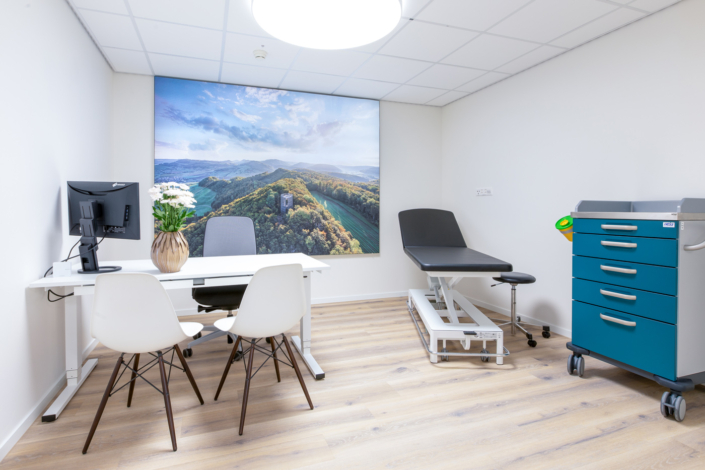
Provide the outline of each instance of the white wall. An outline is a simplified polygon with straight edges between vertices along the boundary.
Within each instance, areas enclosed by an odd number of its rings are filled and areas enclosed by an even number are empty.
[[[537,276],[537,284],[518,287],[518,312],[569,330],[571,326],[571,245],[553,226],[560,217],[569,214],[581,199],[641,200],[705,197],[705,59],[705,0],[686,0],[681,3],[448,106],[443,109],[443,206],[456,214],[471,247],[513,263],[514,269]],[[490,288],[488,279],[464,283],[467,294],[487,304],[509,308],[509,286]],[[492,187],[493,197],[473,197],[475,188]]]
[[[426,285],[424,277],[405,256],[402,250],[397,218],[398,211],[416,207],[441,207],[440,180],[441,108],[381,102],[381,133],[381,178],[380,255],[323,256],[319,258],[332,266],[331,270],[321,274],[315,274],[312,285],[314,302],[330,302],[404,294],[410,287]],[[149,200],[145,192],[153,183],[154,147],[153,122],[154,114],[153,77],[115,73],[113,83],[113,131],[114,151],[113,174],[115,179],[123,181],[138,181],[142,189],[141,212],[142,239],[138,242],[112,240],[103,253],[109,253],[110,259],[134,259],[148,257],[152,239],[151,231],[152,219]],[[189,291],[169,292],[180,314],[195,313],[196,304],[190,297]]]
[[[0,87],[3,91],[0,119],[2,138],[3,187],[5,196],[3,229],[0,234],[0,244],[3,248],[3,268],[0,273],[3,301],[0,318],[3,329],[3,350],[5,358],[0,363],[0,375],[6,380],[0,391],[0,459],[7,453],[65,381],[63,303],[49,304],[43,290],[27,289],[27,285],[41,276],[53,261],[64,257],[77,238],[68,236],[64,189],[66,180],[102,180],[111,178],[111,94],[112,72],[66,3],[62,1],[29,1],[7,0],[0,3]]]

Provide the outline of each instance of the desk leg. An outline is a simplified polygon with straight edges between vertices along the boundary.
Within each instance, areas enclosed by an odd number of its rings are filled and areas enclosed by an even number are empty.
[[[89,359],[82,367],[82,350],[79,339],[81,319],[80,298],[76,295],[63,299],[65,314],[65,352],[67,385],[47,410],[42,417],[42,422],[51,422],[56,420],[91,372],[97,365],[98,359]],[[64,288],[64,295],[73,292],[73,288]]]
[[[310,352],[311,340],[311,274],[306,274],[304,278],[306,302],[306,312],[300,322],[300,337],[296,336],[292,336],[292,341],[296,349],[312,374],[316,380],[325,379],[325,374]]]

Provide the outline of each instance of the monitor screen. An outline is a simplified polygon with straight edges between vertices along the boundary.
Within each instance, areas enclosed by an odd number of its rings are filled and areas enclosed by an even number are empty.
[[[67,185],[69,224],[69,235],[81,236],[80,223],[81,216],[80,202],[95,200],[98,204],[98,213],[96,217],[96,237],[140,240],[139,193],[139,183],[111,182],[87,182],[69,181]]]
[[[254,221],[258,253],[286,253],[299,252],[312,255],[333,255],[379,253],[379,197],[380,193],[379,152],[379,101],[372,100],[160,77],[155,77],[155,183],[175,182],[189,185],[197,200],[195,216],[187,220],[183,233],[189,242],[190,256],[202,256],[206,220],[213,216],[247,216]]]

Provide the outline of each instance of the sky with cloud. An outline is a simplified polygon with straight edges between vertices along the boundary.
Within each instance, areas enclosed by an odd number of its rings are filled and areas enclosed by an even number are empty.
[[[336,165],[364,165],[379,166],[379,102],[369,100],[169,78],[155,77],[155,154],[157,159],[240,160],[264,160],[274,158],[292,162],[326,163]]]

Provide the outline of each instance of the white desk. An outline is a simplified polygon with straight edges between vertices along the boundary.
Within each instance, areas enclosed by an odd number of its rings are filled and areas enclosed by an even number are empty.
[[[158,278],[166,289],[189,289],[193,287],[203,287],[247,284],[257,270],[266,267],[287,264],[301,264],[303,268],[306,297],[306,312],[300,323],[300,337],[292,337],[293,343],[315,379],[323,379],[325,374],[311,354],[311,272],[331,269],[328,265],[303,254],[298,253],[224,257],[190,258],[178,273],[162,273],[152,264],[151,260],[105,261],[101,264],[122,266],[122,272],[138,272],[151,274]],[[73,274],[68,277],[49,277],[40,279],[30,284],[29,288],[63,289],[63,294],[75,294],[63,300],[65,312],[65,326],[66,368],[67,386],[44,414],[42,421],[54,421],[65,407],[97,364],[97,359],[91,359],[81,366],[82,356],[79,339],[80,329],[80,303],[76,297],[93,294],[96,274],[77,274],[79,266],[75,265]]]

